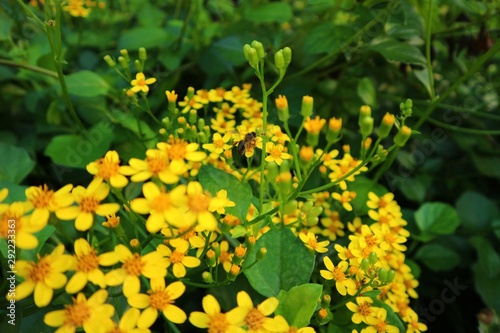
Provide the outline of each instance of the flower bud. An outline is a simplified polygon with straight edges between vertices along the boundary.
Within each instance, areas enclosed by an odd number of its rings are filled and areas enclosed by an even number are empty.
[[[321,307],[326,308],[328,308],[331,302],[331,296],[328,294],[324,294],[321,299]]]
[[[276,162],[272,161],[266,164],[267,174],[268,175],[266,175],[269,181],[275,182],[277,175],[278,177],[279,171],[278,166]]]
[[[361,262],[360,267],[362,270],[366,272],[368,269],[370,265],[370,261],[368,259],[364,258],[363,258]]]
[[[382,139],[388,136],[394,124],[395,120],[395,116],[389,113],[386,113],[383,118],[379,127],[377,131],[377,135]]]
[[[370,117],[364,117],[361,119],[360,117],[360,131],[363,137],[364,138],[368,137],[373,132],[374,118]]]
[[[208,250],[205,256],[207,265],[209,267],[215,267],[216,261],[216,254],[214,250],[213,249],[209,249],[211,250]]]
[[[307,96],[303,96],[301,108],[301,115],[304,117],[308,117],[312,115],[313,111],[313,97],[309,96],[305,95]]]
[[[239,246],[235,248],[234,255],[232,260],[233,264],[240,265],[244,258],[246,254],[247,249],[243,246],[240,244]]]
[[[307,168],[311,163],[314,157],[314,151],[312,147],[308,146],[303,146],[300,148],[299,155],[299,161],[302,167]]]
[[[254,48],[256,50],[257,54],[259,60],[264,58],[265,57],[265,53],[263,45],[261,42],[254,40],[251,45],[253,49]]]
[[[391,269],[390,269],[387,274],[387,276],[386,283],[390,283],[394,280],[395,276],[395,271]]]
[[[134,63],[134,67],[137,72],[142,72],[143,69],[142,66],[141,62],[139,60],[135,60]]]
[[[139,48],[139,60],[144,61],[147,59],[147,53],[145,48],[144,47],[140,47],[142,48]]]
[[[195,91],[195,90],[192,86],[188,87],[187,92],[188,101],[189,100],[190,100],[194,97]]]
[[[384,268],[380,268],[378,272],[378,276],[379,280],[382,284],[385,284],[387,280],[388,271]]]
[[[108,55],[104,56],[104,58],[105,61],[108,65],[109,66],[113,68],[116,67],[116,63],[112,58],[111,56]]]
[[[378,260],[377,254],[375,252],[371,252],[369,255],[368,259],[370,263],[370,264],[374,265]]]
[[[327,307],[323,308],[323,307],[319,309],[316,315],[316,318],[320,325],[323,325],[328,323],[332,320],[333,316],[330,310]]]
[[[197,123],[198,130],[203,131],[204,126],[206,125],[205,120],[205,119],[200,117],[198,120],[198,125]]]
[[[267,249],[265,247],[261,247],[258,251],[256,255],[256,260],[259,261],[264,260],[267,255]]]
[[[124,49],[120,50],[121,57],[122,55],[127,62],[131,59],[130,58],[128,52],[126,49]]]
[[[291,63],[292,57],[292,51],[290,47],[286,47],[282,49],[285,62],[285,69]]]
[[[329,143],[336,142],[340,135],[340,132],[342,128],[342,118],[338,118],[332,117],[331,119],[330,117],[328,124],[328,128],[326,138]]]
[[[204,282],[208,284],[212,284],[213,282],[214,281],[211,273],[207,271],[204,271],[202,274],[202,278]]]
[[[289,118],[289,113],[288,102],[286,97],[282,95],[279,95],[277,99],[275,101],[276,106],[278,110],[278,117],[280,121],[287,122]]]
[[[256,70],[258,69],[259,60],[258,57],[257,52],[254,48],[250,47],[247,52],[248,54],[248,59],[250,66]]]
[[[398,132],[394,138],[394,142],[397,146],[402,147],[404,146],[410,137],[411,135],[411,130],[408,126],[404,125]]]
[[[275,66],[279,69],[280,73],[280,74],[284,72],[285,66],[285,61],[284,57],[283,52],[284,51],[280,50],[276,52],[274,57],[275,59]]]
[[[216,257],[219,257],[220,255],[220,246],[218,242],[213,242],[211,245],[212,249],[215,251]]]
[[[276,177],[276,181],[278,184],[280,193],[284,195],[288,195],[290,193],[292,186],[292,176],[290,172],[282,172]]]
[[[197,110],[193,109],[192,108],[189,112],[189,123],[191,124],[195,124],[197,121]]]
[[[124,70],[128,70],[129,69],[129,65],[125,58],[121,56],[118,57],[118,62],[120,65]]]
[[[255,236],[251,235],[249,235],[246,240],[246,244],[247,250],[251,252],[255,246],[256,242],[257,241]]]
[[[171,121],[169,117],[166,117],[162,119],[162,123],[163,123],[165,129],[170,130],[172,126],[172,125]]]
[[[233,264],[230,269],[228,273],[227,278],[230,281],[235,281],[236,278],[239,274],[241,270],[241,267]]]
[[[129,243],[130,245],[133,249],[136,249],[140,250],[140,243],[138,239],[134,238],[135,239],[131,239]]]

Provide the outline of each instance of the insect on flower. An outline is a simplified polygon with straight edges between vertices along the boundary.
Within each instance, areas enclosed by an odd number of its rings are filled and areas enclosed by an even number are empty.
[[[233,144],[237,145],[237,150],[240,155],[244,155],[246,151],[249,151],[256,147],[257,140],[257,136],[255,132],[249,132],[251,133],[247,133],[241,141],[237,141]]]

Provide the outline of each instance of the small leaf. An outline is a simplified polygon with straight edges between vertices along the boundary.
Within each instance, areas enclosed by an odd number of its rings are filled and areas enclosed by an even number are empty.
[[[426,60],[421,51],[416,47],[412,45],[406,44],[393,39],[389,39],[376,44],[371,46],[370,48],[375,51],[379,53],[383,56],[390,61],[397,61],[405,63],[421,65],[423,66],[426,64]]]
[[[35,166],[35,162],[31,158],[28,153],[24,148],[14,146],[6,143],[0,142],[0,160],[2,161],[0,164],[0,181],[10,181],[13,183],[18,184],[32,171]]]
[[[500,311],[500,275],[493,278],[490,278],[487,273],[484,269],[483,265],[477,263],[471,266],[474,273],[475,288],[479,294],[486,305],[496,310],[496,311]]]
[[[273,2],[269,3],[256,6],[248,6],[244,12],[244,18],[255,23],[269,23],[274,22],[283,23],[289,21],[293,16],[292,8],[288,3],[284,2]]]
[[[279,305],[276,311],[276,315],[282,315],[287,321],[290,326],[301,327],[308,326],[318,304],[318,300],[321,296],[322,290],[322,285],[318,284],[304,284],[291,288],[288,292],[284,291],[281,291],[278,297],[279,301]]]
[[[429,96],[432,96],[431,87],[429,80],[429,77],[427,69],[423,69],[419,70],[413,70],[412,72],[418,80],[422,83],[426,90]]]
[[[444,235],[453,233],[460,224],[460,220],[456,210],[450,205],[443,203],[436,202],[434,203],[426,203],[419,208],[415,213],[415,219],[418,226],[423,234],[438,235]]]
[[[310,253],[298,238],[293,233],[290,229],[276,230],[272,229],[259,238],[255,247],[256,250],[250,253],[246,262],[251,263],[255,262],[255,254],[261,247],[265,247],[268,253],[266,257],[244,272],[252,287],[261,294],[268,297],[277,296],[281,290],[287,291],[296,286],[309,282],[314,266],[314,255]]]
[[[37,259],[37,255],[41,253],[41,250],[45,243],[55,231],[57,229],[52,225],[48,224],[48,225],[43,228],[43,229],[36,233],[35,234],[38,240],[38,244],[37,248],[30,250],[24,250],[23,253],[23,260],[27,260],[36,261]]]
[[[88,97],[107,94],[109,88],[109,84],[99,75],[91,71],[83,70],[66,76],[66,82],[69,93],[76,96],[81,96]]]
[[[218,191],[223,190],[227,190],[227,195],[229,199],[235,203],[235,207],[229,207],[225,209],[226,213],[232,214],[238,217],[241,221],[245,221],[246,216],[250,207],[250,197],[253,195],[249,184],[247,183],[243,184],[234,176],[214,167],[207,165],[203,165],[199,171],[198,178],[203,188],[215,196]]]
[[[475,236],[468,241],[473,245],[476,250],[478,254],[478,263],[481,267],[481,270],[484,271],[489,278],[493,278],[500,273],[500,256],[491,245],[489,241],[483,237]]]
[[[494,203],[482,194],[472,191],[468,191],[461,195],[456,204],[456,208],[462,222],[463,227],[468,230],[481,232],[487,230],[490,226],[490,221],[499,216],[499,212],[498,209]]]
[[[376,103],[376,94],[375,87],[373,83],[368,77],[364,77],[358,82],[357,89],[357,94],[365,104],[373,107]]]
[[[416,252],[415,258],[421,261],[425,265],[431,269],[435,271],[445,271],[450,270],[455,267],[460,263],[460,256],[454,251],[442,245],[438,244],[425,244]]]
[[[480,155],[472,152],[472,158],[475,165],[479,172],[484,175],[489,177],[493,177],[500,180],[500,168],[498,167],[500,164],[500,157],[492,156],[492,157]]]

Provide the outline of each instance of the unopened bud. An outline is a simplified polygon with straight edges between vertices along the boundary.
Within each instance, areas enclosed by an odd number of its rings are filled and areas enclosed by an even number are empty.
[[[365,138],[372,134],[373,130],[374,120],[372,117],[364,117],[361,119],[360,117],[360,124],[359,122],[360,127],[360,131],[363,137],[364,138]]]
[[[129,68],[128,60],[127,62],[126,60],[123,56],[119,56],[118,58],[118,62],[123,69],[128,70]]]
[[[377,254],[375,252],[371,252],[369,255],[368,259],[369,259],[370,264],[374,265],[378,260]]]
[[[387,280],[388,271],[384,268],[380,268],[378,272],[378,276],[379,280],[382,284],[385,284]]]
[[[404,146],[410,137],[411,135],[411,130],[408,126],[404,125],[398,132],[394,138],[394,142],[397,146],[402,147]]]
[[[285,66],[285,61],[282,50],[280,50],[275,53],[275,66],[279,69],[280,73],[284,72]]]
[[[321,299],[321,307],[326,308],[328,308],[331,302],[331,296],[327,294],[326,295],[325,293]]]
[[[230,269],[228,273],[227,277],[229,281],[234,281],[239,274],[241,269],[241,267],[233,264]]]
[[[193,109],[192,108],[189,112],[189,123],[191,124],[195,124],[197,121],[197,110]]]
[[[395,271],[391,269],[391,270],[388,271],[387,276],[386,283],[390,283],[394,280],[395,276]]]
[[[202,274],[202,278],[205,283],[210,284],[214,282],[212,281],[214,281],[211,273],[206,271],[205,270]]]
[[[370,261],[368,259],[364,258],[363,258],[361,262],[360,267],[362,270],[366,272],[368,269],[370,265]]]
[[[108,65],[109,66],[113,68],[116,67],[116,63],[111,56],[108,55],[104,56],[104,58],[105,61]]]
[[[263,45],[261,42],[254,40],[251,45],[253,49],[254,48],[256,50],[259,60],[264,58],[265,57],[265,53]]]
[[[252,235],[251,235],[247,237],[246,242],[246,246],[248,251],[253,251],[254,248],[257,240],[256,241],[256,237]]]
[[[286,47],[282,49],[285,62],[285,67],[286,67],[291,63],[292,57],[292,51],[290,47]]]
[[[145,48],[144,47],[140,47],[142,48],[139,48],[139,60],[144,61],[147,59],[147,53]]]
[[[383,118],[379,127],[377,131],[378,136],[382,139],[388,136],[394,124],[395,120],[395,116],[389,113],[386,113]]]
[[[275,102],[278,112],[278,117],[280,121],[287,122],[289,118],[289,113],[288,102],[286,97],[282,95],[279,95]]]
[[[279,173],[279,171],[277,163],[273,161],[266,163],[266,170],[268,171],[266,175],[266,176],[269,180],[270,181],[275,182],[275,180]]]
[[[256,260],[259,261],[264,260],[267,255],[267,249],[264,247],[263,247],[259,249],[256,255]]]
[[[209,249],[206,254],[205,256],[206,258],[206,262],[208,267],[214,267],[216,263],[216,254],[214,250],[210,249]]]
[[[313,111],[313,104],[314,100],[313,97],[309,96],[305,95],[307,96],[303,96],[301,108],[301,115],[304,117],[308,117],[312,115]]]

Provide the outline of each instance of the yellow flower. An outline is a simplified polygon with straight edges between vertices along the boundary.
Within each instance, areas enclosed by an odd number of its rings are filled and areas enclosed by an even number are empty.
[[[330,211],[328,208],[325,213],[326,213],[327,217],[321,218],[320,222],[324,228],[322,231],[322,235],[328,237],[331,241],[335,241],[337,238],[337,236],[342,237],[345,235],[344,228],[345,228],[344,224],[340,220],[339,213],[335,211]]]
[[[100,260],[101,256],[97,256],[97,252],[85,239],[81,238],[75,241],[74,248],[75,255],[74,256],[76,265],[74,266],[75,274],[71,277],[66,285],[65,290],[70,294],[77,293],[85,287],[89,281],[96,285],[98,285],[102,288],[106,288],[104,273],[99,268]]]
[[[232,263],[233,253],[229,252],[229,243],[225,240],[224,240],[220,243],[219,250],[219,255],[217,259],[218,263],[223,265],[223,269],[227,272],[229,272],[232,265]]]
[[[256,307],[254,307],[252,300],[248,294],[244,290],[237,293],[237,303],[239,307],[245,310],[245,315],[244,324],[247,328],[247,332],[256,333],[264,333],[281,331],[280,328],[284,330],[284,326],[280,327],[280,323],[275,321],[274,318],[268,318],[269,315],[273,314],[278,306],[279,302],[276,297],[271,297],[265,300]]]
[[[314,329],[310,327],[297,328],[293,326],[290,326],[284,317],[280,315],[278,315],[274,317],[277,326],[276,327],[276,332],[291,333],[315,333]]]
[[[84,5],[83,0],[69,0],[67,5],[62,7],[63,10],[69,12],[70,15],[74,17],[87,17],[91,11],[91,9],[89,8],[84,7]]]
[[[106,328],[113,325],[111,318],[115,311],[114,306],[105,303],[109,293],[102,289],[94,293],[88,300],[83,293],[79,293],[76,298],[73,298],[73,304],[66,305],[64,310],[58,310],[47,313],[44,317],[45,324],[52,327],[60,327],[54,332],[59,333],[74,333],[78,328],[82,328],[87,333],[102,333],[106,332]]]
[[[118,324],[114,323],[104,332],[109,333],[150,333],[150,330],[147,328],[137,328],[139,318],[141,314],[140,310],[136,308],[130,308],[125,311]]]
[[[199,328],[208,328],[208,332],[227,333],[232,332],[239,333],[243,333],[246,331],[239,327],[243,322],[246,315],[246,310],[242,308],[237,307],[226,313],[222,313],[220,306],[215,297],[209,294],[204,297],[202,301],[202,304],[204,312],[195,311],[190,313],[189,320],[193,325]]]
[[[173,264],[173,273],[175,277],[180,278],[184,277],[186,274],[186,267],[192,268],[197,267],[201,264],[200,259],[187,255],[189,250],[190,243],[183,239],[174,239],[170,241],[170,243],[174,249],[173,251],[168,247],[162,244],[158,245],[157,250],[162,256],[166,257],[167,265]]]
[[[31,216],[32,223],[36,225],[46,225],[50,217],[50,213],[62,208],[66,207],[72,204],[75,201],[70,193],[73,187],[70,183],[62,188],[55,192],[49,189],[47,185],[37,187],[33,186],[26,189],[25,194],[28,201],[33,205],[34,209]]]
[[[170,167],[170,160],[166,152],[155,149],[148,149],[146,152],[146,156],[145,160],[134,158],[129,159],[129,166],[123,166],[121,170],[126,175],[131,176],[131,182],[142,182],[147,180],[154,176],[159,178],[164,184],[173,184],[179,182],[179,176],[173,173]]]
[[[350,295],[355,295],[357,291],[355,282],[351,279],[347,277],[345,273],[348,267],[348,263],[346,261],[342,261],[335,267],[329,257],[324,257],[324,263],[327,269],[328,270],[320,270],[320,273],[323,278],[327,280],[335,280],[336,290],[344,297],[347,293]]]
[[[212,143],[208,143],[203,145],[202,147],[212,153],[214,153],[218,155],[222,154],[223,152],[232,148],[228,143],[228,142],[231,138],[231,134],[227,133],[222,137],[220,133],[215,133],[212,139]]]
[[[381,240],[379,245],[381,249],[388,251],[394,249],[400,251],[406,251],[407,247],[401,243],[405,243],[407,239],[395,232],[386,224],[382,225],[378,224],[371,225],[371,229],[376,238]]]
[[[308,116],[304,124],[304,128],[308,133],[313,134],[319,134],[324,125],[325,125],[326,121],[325,119],[321,119],[319,118],[321,117],[317,116],[313,119],[312,119]]]
[[[156,320],[158,316],[158,312],[161,311],[168,320],[176,324],[181,324],[185,322],[187,317],[184,311],[174,304],[176,299],[180,297],[184,292],[186,288],[182,282],[178,281],[172,283],[167,286],[166,287],[164,278],[151,279],[151,290],[148,290],[147,294],[136,294],[127,298],[129,305],[139,309],[144,309],[140,315],[137,322],[138,328],[149,328]]]
[[[193,225],[194,223],[198,223],[197,227],[197,231],[213,231],[217,229],[217,221],[213,214],[209,210],[212,198],[208,192],[205,192],[199,182],[193,181],[187,185],[188,204],[189,210],[185,214],[185,220],[189,225]]]
[[[26,202],[15,202],[11,204],[1,204],[0,211],[0,238],[4,238],[9,245],[13,245],[18,248],[23,249],[34,249],[39,245],[37,237],[33,234],[44,228],[48,222],[32,219],[31,216],[25,216],[26,212],[31,209],[31,204]]]
[[[376,323],[375,317],[375,313],[380,309],[377,307],[372,307],[373,299],[369,297],[359,296],[356,299],[356,303],[352,302],[348,302],[346,305],[347,307],[353,314],[351,318],[352,322],[356,324],[363,322],[370,325]]]
[[[105,276],[105,281],[108,286],[117,286],[123,284],[122,288],[123,292],[126,297],[139,293],[140,289],[140,275],[150,279],[157,278],[162,278],[166,276],[168,263],[159,252],[154,251],[142,256],[138,253],[132,253],[124,244],[118,244],[112,252],[102,254],[100,264],[104,266],[111,266],[121,261],[122,266],[109,272]]]
[[[224,214],[225,212],[225,208],[228,207],[234,207],[235,203],[227,198],[227,191],[225,190],[221,190],[217,192],[216,197],[210,200],[210,204],[208,209],[211,213],[215,211],[220,214]]]
[[[211,128],[216,131],[222,134],[229,133],[230,133],[234,130],[236,122],[235,120],[227,120],[225,116],[224,116],[222,112],[218,112],[215,119],[213,118],[210,119],[211,123]]]
[[[178,175],[182,175],[189,170],[188,165],[185,161],[194,162],[200,162],[207,158],[207,153],[198,150],[200,144],[194,143],[189,143],[185,140],[171,137],[167,143],[163,142],[158,143],[157,146],[158,149],[165,152],[170,159],[170,169],[174,174]]]
[[[123,171],[128,169],[119,166],[120,162],[119,156],[117,152],[113,150],[106,152],[105,157],[99,159],[94,162],[89,163],[86,167],[87,170],[90,174],[95,175],[95,178],[99,178],[109,182],[111,186],[117,188],[121,188],[125,187],[128,183],[128,179],[124,176]]]
[[[328,250],[327,246],[331,243],[327,240],[319,242],[318,243],[317,237],[311,232],[307,232],[307,234],[302,232],[300,234],[299,232],[299,237],[306,247],[310,249],[319,253],[326,253]]]
[[[51,302],[53,295],[53,290],[62,288],[67,283],[67,278],[64,273],[74,265],[74,257],[64,254],[64,244],[59,244],[51,253],[42,257],[38,256],[38,262],[18,260],[15,265],[16,274],[25,280],[16,287],[15,295],[12,299],[17,300],[21,300],[27,297],[34,292],[34,300],[37,307],[45,307]]]
[[[150,85],[156,82],[156,78],[150,78],[146,79],[144,73],[140,72],[136,74],[136,79],[132,80],[131,83],[132,87],[131,90],[136,93],[140,91],[146,93],[150,90],[149,89],[148,85]]]
[[[75,187],[72,192],[74,198],[78,205],[79,206],[72,206],[57,210],[56,215],[59,219],[66,220],[70,220],[75,219],[75,226],[78,231],[87,231],[92,227],[94,220],[94,214],[105,216],[116,213],[120,207],[118,203],[109,203],[101,204],[101,201],[105,199],[109,192],[109,186],[100,179],[94,179],[87,188],[80,186]]]
[[[165,91],[166,96],[168,101],[172,103],[175,103],[177,100],[178,96],[175,92],[175,90],[171,90],[173,91]]]
[[[150,214],[146,222],[146,228],[151,233],[155,233],[163,228],[168,227],[168,224],[178,227],[182,227],[187,225],[187,223],[181,209],[186,206],[187,202],[186,191],[186,185],[180,185],[176,187],[168,193],[163,187],[161,189],[153,182],[144,183],[142,190],[145,198],[136,198],[131,201],[131,206],[132,210],[140,214]]]
[[[387,312],[385,308],[379,308],[374,317],[373,323],[369,324],[371,325],[367,327],[363,330],[367,333],[399,333],[399,329],[395,326],[391,325],[389,325],[386,319],[387,315]]]
[[[332,193],[332,198],[340,202],[345,210],[350,211],[352,211],[353,208],[350,202],[355,198],[356,194],[355,192],[345,191],[343,191],[342,194],[335,192]]]
[[[408,313],[404,318],[404,320],[408,322],[408,327],[406,332],[409,333],[420,333],[426,331],[427,331],[427,327],[425,324],[421,323],[418,322],[418,316],[412,309],[408,309]]]
[[[291,155],[285,152],[284,151],[284,146],[280,144],[276,144],[272,142],[267,142],[266,147],[266,152],[270,154],[264,159],[268,162],[272,162],[273,161],[277,163],[275,164],[281,165],[284,159],[291,159]]]

